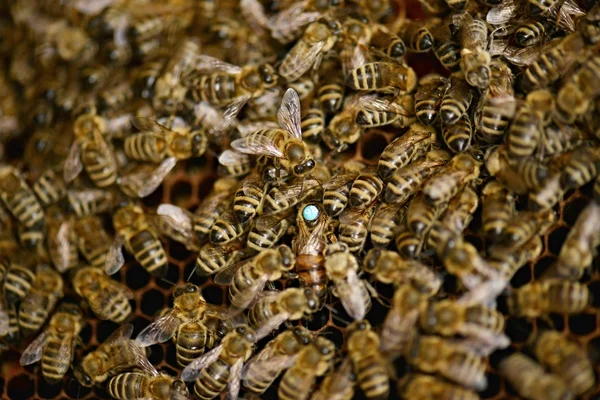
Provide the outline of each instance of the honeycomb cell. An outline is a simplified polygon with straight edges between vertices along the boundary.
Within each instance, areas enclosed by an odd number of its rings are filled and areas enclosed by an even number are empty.
[[[134,290],[138,290],[143,288],[149,284],[150,278],[150,274],[142,267],[136,263],[128,267],[126,274],[126,280],[127,286]]]
[[[62,389],[62,382],[55,384],[50,384],[43,379],[39,379],[38,382],[37,393],[41,398],[46,399],[53,399],[57,397],[60,393]]]
[[[120,325],[111,321],[100,321],[96,327],[96,338],[98,343],[103,343]]]
[[[216,285],[208,285],[202,289],[202,294],[207,301],[208,302],[214,304],[219,304],[219,305],[223,303],[223,295],[225,291],[224,289]]]
[[[146,292],[142,295],[141,310],[146,316],[150,317],[156,314],[159,310],[165,306],[165,298],[164,294],[160,291],[156,289],[151,289]]]
[[[533,324],[526,319],[522,318],[508,317],[505,322],[505,332],[509,337],[513,343],[522,343],[526,342],[530,335],[533,329]]]
[[[532,273],[530,265],[527,264],[518,269],[512,278],[510,283],[513,288],[518,288],[527,284],[532,280]]]
[[[92,389],[80,385],[77,381],[73,379],[65,378],[67,382],[64,387],[64,392],[68,397],[70,399],[76,399],[81,398],[81,399],[85,398],[91,393]]]
[[[134,328],[132,336],[133,338],[143,329],[148,325],[149,325],[150,321],[147,319],[143,317],[139,316],[140,317],[136,317],[130,321]]]
[[[163,187],[162,185],[149,195],[143,198],[142,201],[143,205],[144,205],[150,209],[154,209],[159,205],[160,205],[163,199],[164,195],[163,191]]]
[[[494,398],[501,393],[502,388],[501,387],[501,379],[499,375],[495,373],[487,373],[486,378],[488,383],[487,388],[483,391],[478,393],[482,399],[489,399]]]
[[[388,143],[387,139],[383,135],[377,134],[372,134],[370,135],[366,135],[362,143],[362,147],[361,154],[364,159],[369,160],[377,160],[379,156]]]
[[[589,203],[589,198],[579,197],[569,201],[564,207],[562,218],[565,223],[570,227],[574,224],[581,210]]]
[[[565,227],[559,227],[551,232],[548,238],[548,247],[549,251],[553,254],[558,255],[567,236],[570,230],[569,228]]]
[[[600,292],[600,280],[596,280],[590,283],[589,283],[588,287],[591,293],[596,294],[592,296],[591,302],[591,306],[597,309],[600,309],[600,295],[598,295]]]
[[[179,261],[183,261],[189,258],[191,254],[189,250],[187,250],[185,246],[183,244],[171,240],[169,243],[169,255],[174,259]]]
[[[186,181],[176,181],[171,189],[171,193],[172,203],[176,205],[180,206],[187,203],[192,193],[192,187],[190,182]]]
[[[330,311],[324,306],[322,309],[312,314],[308,320],[306,324],[307,328],[313,331],[317,331],[324,327],[329,321],[329,317]],[[344,318],[344,315],[339,317]],[[349,318],[351,317],[346,317]]]
[[[165,290],[170,291],[173,289],[174,284],[178,282],[180,277],[178,265],[170,262],[167,271],[166,275],[162,278],[155,280],[156,285]]]
[[[596,331],[597,327],[596,314],[589,314],[581,314],[569,316],[569,321],[568,323],[569,329],[573,334],[580,335],[588,335]]]
[[[33,397],[35,390],[35,383],[32,377],[26,374],[22,374],[15,377],[11,378],[7,386],[7,391],[8,397],[12,400],[18,400],[27,399]]]
[[[551,266],[556,260],[556,257],[552,256],[544,256],[537,261],[534,266],[534,275],[535,279],[537,279],[543,276],[543,275]]]

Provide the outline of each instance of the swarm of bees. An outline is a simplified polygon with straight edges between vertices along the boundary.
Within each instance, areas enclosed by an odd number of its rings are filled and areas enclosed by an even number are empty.
[[[224,398],[470,400],[497,396],[501,386],[524,399],[591,399],[599,396],[600,343],[593,336],[598,319],[597,248],[600,243],[600,3],[586,0],[183,0],[18,0],[0,5],[0,349],[3,371],[42,379],[65,397],[172,400]],[[24,388],[10,383],[0,389],[3,398],[21,398]],[[169,295],[154,302],[156,292]],[[212,294],[218,286],[223,301]]]

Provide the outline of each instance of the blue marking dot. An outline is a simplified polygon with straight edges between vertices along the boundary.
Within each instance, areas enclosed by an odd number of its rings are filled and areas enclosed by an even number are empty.
[[[307,205],[304,209],[302,213],[303,217],[306,221],[312,221],[316,220],[319,216],[320,212],[318,208],[314,205],[310,204],[312,205]]]

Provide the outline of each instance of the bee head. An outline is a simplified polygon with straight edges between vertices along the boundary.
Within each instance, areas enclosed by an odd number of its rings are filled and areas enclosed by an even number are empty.
[[[275,87],[278,83],[278,75],[273,66],[269,64],[264,64],[258,67],[258,72],[260,75],[262,83],[265,88],[271,88]]]

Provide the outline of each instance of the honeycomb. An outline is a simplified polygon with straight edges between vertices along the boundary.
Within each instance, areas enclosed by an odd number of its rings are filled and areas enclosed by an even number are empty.
[[[227,288],[213,283],[212,277],[202,278],[192,273],[197,255],[187,250],[182,244],[168,239],[162,239],[169,257],[169,271],[164,279],[154,279],[126,253],[126,264],[113,278],[125,284],[136,293],[131,302],[133,311],[128,320],[134,327],[134,336],[147,326],[161,309],[172,304],[171,294],[173,285],[189,281],[200,286],[207,301],[213,304],[227,305]],[[565,332],[582,346],[600,351],[600,256],[594,260],[593,273],[582,279],[592,293],[599,294],[583,313],[576,315],[550,314],[550,321],[542,319],[529,320],[507,316],[506,331],[512,342],[510,348],[493,353],[487,361],[488,388],[480,394],[482,399],[520,399],[518,395],[496,370],[499,359],[504,353],[522,349],[530,334],[549,324],[556,330]],[[88,399],[109,398],[103,387],[86,388],[79,385],[68,372],[61,385],[49,385],[41,378],[39,363],[24,367],[19,365],[19,353],[11,349],[1,355],[0,391],[2,399]],[[206,153],[201,159],[180,162],[154,193],[142,200],[147,209],[155,209],[160,203],[170,203],[192,211],[209,192],[216,177],[217,161],[215,155]],[[555,260],[570,228],[583,208],[592,197],[592,183],[570,193],[555,207],[558,219],[543,237],[544,250],[538,258],[520,269],[510,282],[512,287],[518,288],[540,277]],[[339,350],[343,347],[346,327],[350,319],[338,302],[333,302],[332,309],[324,308],[305,323],[310,330],[318,332],[334,342]],[[89,316],[81,333],[82,345],[76,349],[75,362],[106,339],[118,327],[116,323],[105,321]],[[382,131],[372,130],[363,136],[354,148],[350,158],[369,164],[375,164],[380,153],[393,138],[393,134]],[[179,375],[174,344],[169,342],[150,347],[149,360],[158,369],[173,375]],[[479,236],[480,208],[467,231],[466,237],[480,249],[485,248],[485,240]],[[381,324],[387,312],[385,305],[375,302],[367,318],[375,327]],[[10,142],[6,149],[8,160],[18,160],[25,145],[22,137]],[[393,287],[377,283],[376,287],[382,298],[391,298]],[[581,399],[600,400],[600,385]],[[276,383],[264,394],[264,398],[276,398]],[[275,284],[280,289],[298,284],[282,280]],[[407,367],[400,358],[396,364],[399,376]],[[427,61],[416,67],[420,75],[429,69]],[[451,280],[443,288],[451,294],[455,289]],[[391,385],[391,398],[397,397],[395,385]],[[71,294],[66,294],[65,300],[78,300]],[[596,376],[600,376],[600,363],[596,363]],[[356,399],[363,395],[357,390]]]

